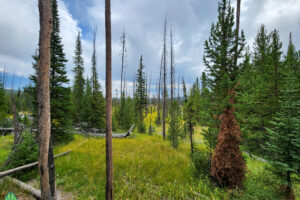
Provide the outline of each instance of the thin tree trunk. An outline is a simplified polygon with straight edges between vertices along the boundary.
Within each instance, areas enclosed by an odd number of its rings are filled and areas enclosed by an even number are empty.
[[[106,142],[106,200],[112,200],[113,198],[113,164],[112,143],[112,90],[111,73],[112,69],[111,62],[111,50],[112,52],[111,45],[111,4],[110,0],[105,0],[105,25],[106,47],[106,135],[107,133]]]
[[[121,86],[120,93],[121,91],[121,96],[122,98],[123,86],[123,76],[124,66],[125,52],[126,48],[125,50],[125,42],[126,44],[125,40],[126,42],[125,37],[126,37],[125,34],[125,30],[123,30],[123,33],[121,38],[122,48],[122,58],[121,73]]]
[[[166,64],[167,66],[166,58],[167,54],[166,45],[166,37],[167,21],[165,18],[164,31],[164,36],[163,53],[163,76],[164,86],[163,99],[164,97],[163,106],[163,138],[165,141],[166,123],[166,108],[167,94],[166,77]]]
[[[236,17],[236,32],[235,47],[236,45],[235,50],[234,65],[237,71],[237,66],[238,52],[238,48],[239,34],[240,18],[240,10],[241,0],[237,0],[237,4]]]
[[[160,125],[161,123],[160,109],[161,103],[161,77],[163,62],[163,52],[161,58],[160,73],[159,77],[158,92],[158,102],[157,111],[158,115],[157,113],[158,116],[157,125]]]
[[[55,178],[54,181],[54,188],[50,187],[49,160],[53,159],[49,157],[49,152],[51,136],[50,111],[50,92],[49,88],[50,70],[50,63],[51,53],[50,46],[52,26],[52,12],[50,0],[39,0],[40,26],[39,51],[38,77],[37,81],[38,91],[37,99],[38,101],[38,120],[39,142],[39,171],[40,175],[41,195],[41,200],[52,200],[56,199],[55,184]],[[50,156],[54,156],[51,153]]]
[[[174,59],[173,44],[172,26],[171,25],[170,36],[170,65],[171,67],[170,71],[171,87],[171,102],[173,102],[174,96],[174,89],[175,79],[174,75],[175,75],[174,63]]]

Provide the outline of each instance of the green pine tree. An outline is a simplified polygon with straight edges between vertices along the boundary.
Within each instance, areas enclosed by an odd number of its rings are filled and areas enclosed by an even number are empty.
[[[218,5],[218,22],[212,24],[209,39],[205,41],[204,48],[204,54],[203,61],[208,70],[208,77],[207,84],[211,91],[210,96],[210,105],[207,111],[210,115],[207,134],[211,136],[211,139],[215,138],[214,145],[216,142],[220,122],[218,118],[225,107],[232,107],[229,103],[229,97],[228,93],[237,84],[237,77],[240,72],[240,66],[235,66],[235,57],[241,58],[243,53],[245,40],[243,30],[238,40],[238,45],[237,56],[236,53],[236,33],[234,15],[234,10],[231,6],[229,0],[222,0]]]
[[[83,114],[84,94],[84,90],[85,80],[83,76],[84,72],[84,62],[82,56],[82,47],[81,43],[80,32],[78,32],[78,35],[76,39],[74,60],[75,68],[74,67],[73,71],[75,74],[74,82],[73,87],[73,98],[75,117],[75,122],[78,123],[82,122],[83,118]]]
[[[267,153],[267,158],[270,162],[275,172],[278,176],[283,178],[284,182],[287,186],[286,193],[289,197],[293,196],[292,187],[292,174],[299,174],[300,172],[300,103],[300,86],[297,77],[292,68],[292,65],[287,65],[285,70],[286,74],[286,78],[285,82],[281,91],[282,94],[280,100],[280,110],[276,114],[273,119],[271,128],[267,128],[267,133],[268,140],[265,146]]]
[[[3,123],[6,118],[8,113],[7,114],[8,110],[7,97],[5,93],[4,84],[2,76],[0,76],[0,126]]]
[[[105,99],[104,99],[100,84],[98,80],[98,75],[96,67],[97,66],[96,51],[96,33],[95,31],[94,36],[93,51],[91,63],[92,63],[92,67],[91,69],[92,73],[91,80],[92,91],[91,106],[92,111],[90,114],[90,123],[93,128],[96,128],[104,130],[105,128]]]
[[[90,128],[92,127],[91,120],[91,114],[93,111],[91,106],[92,96],[92,89],[91,82],[89,78],[88,76],[85,81],[85,85],[83,108],[83,122],[87,123],[85,128]]]
[[[171,103],[171,105],[169,111],[169,125],[167,138],[171,143],[173,147],[173,148],[177,148],[180,142],[180,141],[183,137],[183,132],[181,126],[181,110],[177,100],[173,100]]]
[[[60,36],[60,24],[58,11],[57,0],[51,0],[52,11],[53,19],[53,27],[51,35],[51,55],[50,78],[50,93],[51,115],[51,131],[52,139],[56,142],[61,142],[66,141],[72,138],[70,133],[68,130],[72,122],[71,113],[72,109],[71,98],[71,89],[65,86],[69,83],[66,73],[66,69],[65,64],[67,61],[64,54],[62,40]],[[30,76],[30,80],[32,81],[32,87],[26,88],[26,92],[32,95],[32,102],[35,108],[33,112],[36,122],[37,110],[37,91],[36,86],[37,82],[37,65],[39,56],[37,53],[32,57],[35,61],[33,64],[33,68],[36,72],[36,73]]]
[[[140,63],[137,74],[137,82],[135,94],[135,105],[136,117],[136,121],[139,132],[145,133],[146,129],[144,122],[144,112],[147,105],[147,101],[146,84],[146,80],[144,71],[144,66],[142,60],[142,54],[140,58]]]

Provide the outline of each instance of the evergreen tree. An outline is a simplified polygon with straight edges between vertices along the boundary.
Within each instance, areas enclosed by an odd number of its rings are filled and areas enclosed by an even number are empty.
[[[225,107],[230,107],[228,93],[237,82],[237,77],[240,72],[240,67],[235,65],[235,59],[241,58],[244,48],[244,40],[245,42],[243,30],[240,37],[237,37],[236,30],[234,27],[234,9],[230,6],[230,2],[227,0],[222,0],[218,6],[218,21],[212,25],[209,39],[205,41],[204,48],[205,53],[203,59],[204,63],[208,70],[208,86],[211,90],[210,99],[210,104],[208,113],[212,116],[209,124],[208,131],[210,136],[216,136],[218,133],[219,125],[220,121],[217,119]],[[238,42],[236,42],[236,38],[238,38]],[[217,138],[215,137],[215,144]]]
[[[57,0],[51,0],[51,4],[53,19],[53,26],[51,34],[51,55],[50,78],[50,93],[51,115],[51,135],[54,140],[59,142],[69,140],[71,135],[68,129],[72,122],[71,116],[70,116],[72,108],[71,99],[71,89],[65,86],[69,83],[66,73],[66,69],[65,64],[67,61],[64,54],[62,40],[60,36],[60,24],[58,10]],[[37,91],[36,86],[37,84],[36,73],[30,76],[33,86],[26,89],[27,92],[32,95],[32,102],[35,107],[34,115],[36,116],[37,112]],[[37,64],[40,56],[36,53],[33,57],[35,61],[33,64],[33,69],[37,72]]]
[[[83,67],[84,62],[82,56],[82,47],[81,43],[80,32],[78,32],[78,35],[76,39],[74,60],[75,68],[74,67],[73,71],[75,74],[74,82],[73,87],[73,102],[75,107],[74,112],[75,110],[75,122],[78,123],[82,122],[83,118],[83,114],[84,94],[84,89],[85,81],[83,76],[84,70],[84,65]]]
[[[169,126],[167,138],[171,143],[173,147],[173,148],[177,148],[181,139],[183,138],[183,133],[181,127],[181,111],[180,106],[179,106],[177,101],[175,100],[174,99],[171,103],[170,110],[169,109],[170,115],[169,122]]]
[[[98,75],[96,67],[97,66],[96,51],[96,28],[94,32],[93,48],[92,61],[91,59],[92,66],[91,70],[92,72],[91,81],[92,89],[91,108],[93,112],[91,113],[90,114],[90,123],[93,128],[104,129],[105,127],[105,103],[103,95],[100,84],[98,80]]]
[[[52,0],[51,3],[52,7],[53,23],[53,27],[51,35],[51,56],[50,79],[50,95],[51,113],[51,117],[52,125],[51,123],[52,135],[54,140],[63,141],[69,139],[70,134],[67,130],[70,126],[72,121],[70,116],[72,107],[71,104],[71,88],[64,86],[69,83],[66,73],[66,69],[65,64],[67,61],[65,58],[65,54],[63,51],[63,47],[62,40],[60,36],[60,24],[58,12],[57,0]]]
[[[268,153],[267,159],[269,160],[276,174],[285,179],[284,183],[287,185],[286,192],[288,199],[293,199],[292,182],[291,178],[292,174],[299,174],[300,172],[300,103],[300,97],[299,93],[300,89],[298,82],[297,77],[293,70],[293,65],[286,64],[286,78],[285,82],[281,91],[282,94],[280,100],[280,111],[276,113],[271,128],[267,128],[267,133],[268,141],[265,146],[265,148]]]
[[[7,115],[8,107],[7,102],[7,98],[5,92],[3,79],[0,75],[0,123],[1,125],[4,121]]]
[[[144,71],[144,66],[142,62],[142,54],[140,58],[140,63],[137,74],[137,81],[135,95],[135,104],[136,118],[137,126],[140,132],[144,133],[146,131],[145,129],[145,125],[143,121],[144,117],[144,113],[147,103],[146,83],[146,80]]]
[[[88,76],[85,81],[84,101],[83,104],[83,120],[87,125],[86,129],[87,128],[91,128],[92,127],[91,120],[91,114],[93,111],[91,106],[92,96],[92,91],[91,82]]]

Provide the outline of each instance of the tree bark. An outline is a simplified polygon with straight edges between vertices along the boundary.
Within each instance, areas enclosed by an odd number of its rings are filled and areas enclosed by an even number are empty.
[[[163,102],[163,138],[165,141],[166,124],[166,108],[167,94],[166,77],[166,64],[167,66],[166,58],[167,54],[166,45],[166,37],[167,21],[165,18],[164,31],[164,36],[163,53],[163,79],[164,83]]]
[[[49,152],[51,136],[50,111],[50,90],[49,86],[50,72],[50,64],[51,52],[50,48],[52,25],[52,13],[51,4],[50,0],[39,0],[40,27],[39,46],[39,52],[38,75],[37,83],[38,89],[37,99],[38,103],[38,120],[39,142],[39,171],[40,175],[41,195],[41,200],[51,200],[56,199],[55,187],[54,190],[50,187],[49,158]],[[54,182],[55,185],[55,179]]]
[[[237,4],[236,17],[236,34],[235,47],[236,45],[235,50],[234,65],[236,68],[237,70],[237,66],[238,52],[238,46],[239,34],[240,18],[240,10],[241,0],[237,0]]]
[[[113,198],[113,164],[112,143],[112,93],[111,72],[111,50],[112,52],[111,45],[111,4],[110,0],[105,0],[105,25],[106,47],[106,135],[107,133],[106,140],[106,200],[112,200]]]

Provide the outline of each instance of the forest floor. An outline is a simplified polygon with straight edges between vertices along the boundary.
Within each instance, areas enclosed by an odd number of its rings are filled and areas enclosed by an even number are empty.
[[[163,141],[161,135],[134,134],[134,136],[124,139],[113,139],[114,177],[114,193],[115,199],[218,199],[271,200],[282,199],[279,181],[265,168],[267,164],[245,154],[244,156],[247,162],[247,172],[243,190],[230,190],[214,187],[210,182],[208,178],[196,178],[194,169],[190,159],[190,152],[188,140],[182,143],[177,149],[173,149],[168,141]],[[58,189],[63,190],[66,195],[65,199],[104,199],[105,195],[105,140],[102,138],[87,138],[79,135],[75,135],[75,139],[71,142],[65,145],[56,146],[54,150],[56,155],[68,150],[73,150],[70,154],[57,158],[55,162],[56,172],[56,181]],[[4,195],[9,192],[13,192],[17,195],[18,199],[34,199],[7,181],[0,185],[0,199],[4,199]],[[13,139],[12,136],[0,137],[0,166],[7,157]],[[296,199],[300,199],[300,185],[294,184],[294,191],[296,195]],[[35,170],[35,176],[29,183],[37,185],[39,180],[37,170]],[[200,133],[202,129],[198,127],[195,136],[195,140],[203,141]],[[196,148],[206,148],[204,143],[199,143]]]

